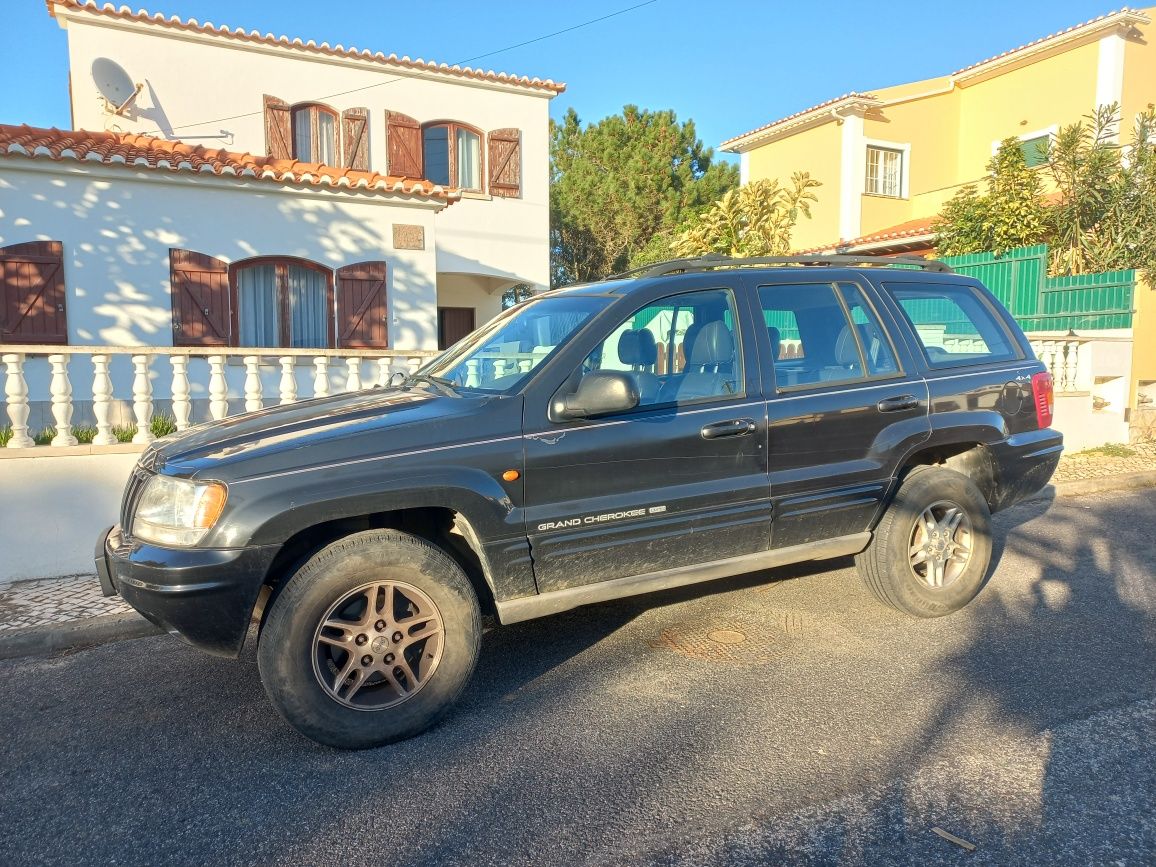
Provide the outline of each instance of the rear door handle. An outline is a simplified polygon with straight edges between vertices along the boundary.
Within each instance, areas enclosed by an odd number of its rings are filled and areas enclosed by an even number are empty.
[[[915,408],[919,406],[920,402],[918,396],[907,394],[886,398],[877,402],[877,409],[881,412],[893,412],[906,410]]]
[[[701,430],[702,439],[713,439],[736,436],[747,436],[756,430],[755,420],[747,418],[743,418],[706,425]]]

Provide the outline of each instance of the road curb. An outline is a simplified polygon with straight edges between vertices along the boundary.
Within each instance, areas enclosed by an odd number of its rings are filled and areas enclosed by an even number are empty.
[[[161,633],[161,629],[134,612],[105,615],[67,623],[37,627],[16,631],[9,635],[0,634],[0,660],[31,656],[40,656],[63,651],[145,637]]]
[[[1112,475],[1054,483],[1055,494],[1060,497],[1077,496],[1105,492],[1135,490],[1156,486],[1156,470]]]

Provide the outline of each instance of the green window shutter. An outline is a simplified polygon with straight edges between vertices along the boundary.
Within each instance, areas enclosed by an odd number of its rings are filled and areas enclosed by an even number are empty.
[[[1048,162],[1048,151],[1050,143],[1050,137],[1047,133],[1021,142],[1019,146],[1027,167],[1035,167]]]

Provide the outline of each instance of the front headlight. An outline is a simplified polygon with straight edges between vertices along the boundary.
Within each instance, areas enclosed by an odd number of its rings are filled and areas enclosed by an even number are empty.
[[[224,508],[227,496],[227,488],[223,483],[194,481],[161,475],[156,475],[148,482],[136,508],[132,525],[133,535],[141,539],[163,545],[179,547],[189,547],[198,544],[215,524]]]

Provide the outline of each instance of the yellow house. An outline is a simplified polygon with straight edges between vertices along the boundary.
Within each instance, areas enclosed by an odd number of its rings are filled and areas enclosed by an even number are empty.
[[[1139,10],[1123,9],[1075,26],[942,77],[841,96],[722,142],[721,150],[740,154],[741,181],[788,177],[793,171],[806,171],[823,183],[811,220],[802,220],[795,230],[794,247],[806,251],[895,252],[928,250],[932,240],[931,223],[946,201],[963,185],[980,181],[999,141],[1018,136],[1030,161],[1038,158],[1036,144],[1107,103],[1120,104],[1125,141],[1136,114],[1156,104],[1156,29],[1151,24],[1156,7]]]

